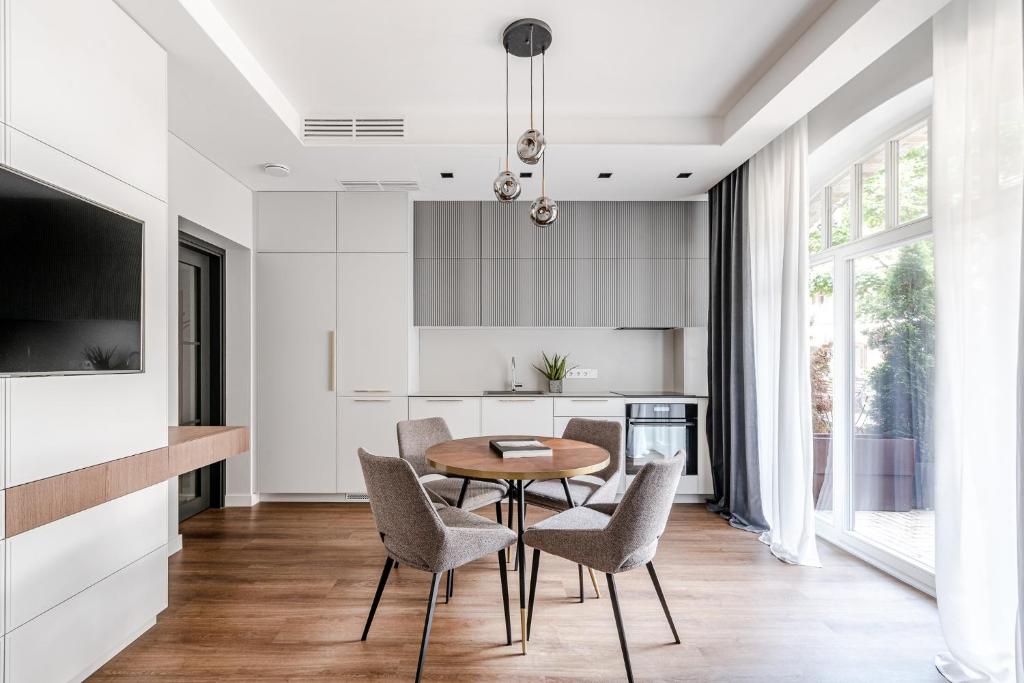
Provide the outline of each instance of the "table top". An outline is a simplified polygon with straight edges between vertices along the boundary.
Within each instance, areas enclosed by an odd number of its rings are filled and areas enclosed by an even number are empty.
[[[431,447],[425,452],[427,463],[440,471],[450,475],[497,480],[535,480],[558,479],[597,472],[606,467],[611,460],[607,450],[589,443],[561,438],[515,435],[496,435],[460,439],[444,442]],[[551,448],[554,454],[549,457],[534,457],[504,458],[491,449],[488,443],[492,440],[537,440]]]

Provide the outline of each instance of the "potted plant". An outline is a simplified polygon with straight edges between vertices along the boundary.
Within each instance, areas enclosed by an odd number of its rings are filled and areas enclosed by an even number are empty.
[[[542,351],[543,361],[543,367],[534,366],[535,369],[548,379],[550,393],[562,393],[563,385],[563,381],[568,371],[573,369],[577,366],[567,367],[567,362],[568,354],[564,355],[554,354],[550,358]]]

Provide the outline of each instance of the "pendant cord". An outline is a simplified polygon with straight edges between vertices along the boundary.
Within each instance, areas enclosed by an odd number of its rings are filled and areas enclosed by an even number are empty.
[[[534,69],[533,65],[534,47],[533,37],[534,33],[534,27],[531,23],[529,39],[530,49],[530,128],[534,129],[534,82]]]
[[[506,140],[505,171],[509,172],[510,140],[509,130],[510,126],[509,117],[509,54],[506,48],[506,87],[505,91],[506,119]]]
[[[541,133],[546,141],[546,83],[545,60],[546,50],[542,52],[542,110]],[[542,188],[541,192],[542,196],[546,196],[546,159],[547,153],[545,152],[541,158],[542,164]]]

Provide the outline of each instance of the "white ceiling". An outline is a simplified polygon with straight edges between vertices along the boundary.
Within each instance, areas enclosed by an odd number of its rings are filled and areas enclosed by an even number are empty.
[[[504,147],[502,27],[518,17],[535,16],[551,24],[555,38],[549,53],[547,193],[556,199],[680,199],[701,194],[928,18],[948,0],[656,0],[628,3],[597,0],[486,2],[479,0],[359,0],[116,0],[169,51],[170,131],[253,190],[337,189],[337,180],[414,180],[422,186],[417,199],[487,199]],[[308,146],[301,141],[301,117],[326,114],[406,117],[407,135],[401,142]],[[513,59],[513,141],[527,121],[527,72],[523,60]],[[293,169],[290,178],[272,178],[261,171],[265,162],[285,163]],[[533,180],[524,181],[523,200],[539,194],[539,167]],[[600,171],[614,172],[611,180],[597,180]],[[675,179],[681,170],[694,173],[688,180]],[[441,180],[441,171],[455,172],[454,180]]]
[[[502,110],[504,95],[504,56],[500,35],[506,24],[520,17],[538,17],[552,26],[553,42],[547,59],[548,113],[583,116],[722,116],[832,0],[731,0],[722,3],[703,0],[655,0],[627,3],[617,0],[572,0],[519,2],[368,0],[341,3],[336,0],[213,0],[215,6],[301,114],[324,112],[443,116],[451,113],[491,115]],[[528,98],[528,60],[510,59],[514,99],[524,106]]]

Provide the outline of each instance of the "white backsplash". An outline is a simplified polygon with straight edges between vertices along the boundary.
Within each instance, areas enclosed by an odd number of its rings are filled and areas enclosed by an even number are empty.
[[[511,356],[516,355],[519,380],[526,389],[547,389],[546,381],[531,365],[541,363],[541,351],[570,355],[570,364],[598,370],[598,378],[565,380],[565,391],[649,390],[683,390],[682,378],[698,373],[704,378],[699,386],[706,386],[706,370],[703,362],[697,367],[684,367],[682,373],[677,371],[677,362],[690,363],[680,341],[704,334],[703,328],[696,328],[679,338],[679,333],[671,331],[551,328],[421,328],[419,332],[419,391],[458,392],[476,392],[491,389],[503,389],[509,386]],[[698,355],[702,360],[706,353],[706,343]],[[684,385],[694,385],[687,379]]]

